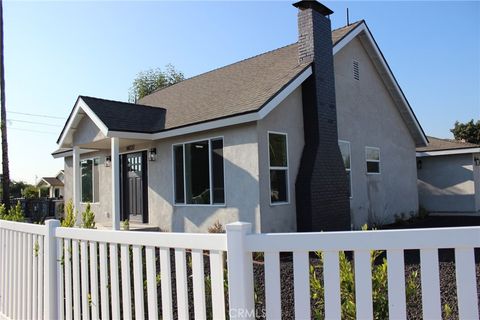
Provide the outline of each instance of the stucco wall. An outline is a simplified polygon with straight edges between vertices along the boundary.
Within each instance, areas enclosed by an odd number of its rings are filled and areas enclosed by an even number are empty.
[[[260,232],[260,214],[259,201],[257,140],[256,125],[252,123],[247,125],[231,127],[226,129],[206,132],[158,141],[146,144],[139,143],[134,145],[134,149],[127,152],[134,152],[147,149],[153,146],[157,148],[157,161],[148,161],[149,225],[159,226],[163,230],[178,232],[206,232],[217,220],[224,225],[231,222],[240,221],[252,222],[254,232]],[[224,142],[225,205],[215,206],[173,205],[173,191],[172,148],[173,144],[198,140],[223,136]],[[82,159],[100,157],[100,201],[91,205],[98,223],[111,224],[111,167],[105,167],[104,163],[105,157],[111,153],[109,149],[80,156]],[[72,157],[66,157],[65,162],[65,200],[72,199]],[[86,206],[82,204],[79,211],[83,211]],[[121,148],[119,152],[126,152],[126,148]],[[82,139],[85,144],[88,140]]]
[[[370,59],[358,39],[355,39],[335,55],[335,67],[337,111],[339,139],[349,141],[351,145],[352,183],[352,197],[350,202],[352,223],[356,229],[365,223],[386,223],[393,222],[395,215],[415,213],[418,209],[418,198],[416,180],[415,144],[399,112]],[[365,146],[380,147],[381,169],[381,175],[367,175],[366,171]],[[353,78],[353,59],[359,62],[360,81]]]
[[[86,144],[91,142],[100,140],[105,139],[105,136],[91,120],[88,116],[85,116],[80,122],[73,136],[73,144],[76,145]]]
[[[96,217],[96,222],[103,224],[111,224],[111,202],[112,198],[111,193],[111,167],[105,167],[105,157],[110,154],[110,149],[102,151],[81,155],[81,159],[99,158],[99,202],[91,204],[91,208]],[[64,188],[64,198],[66,202],[73,199],[73,157],[66,157],[64,164],[65,177]],[[80,214],[85,210],[86,204],[81,204],[77,210]]]
[[[262,232],[294,232],[297,230],[296,225],[296,206],[295,183],[300,163],[304,142],[302,99],[302,92],[300,87],[287,97],[282,103],[257,124],[259,161],[260,183],[261,225]],[[270,205],[270,199],[269,151],[268,144],[268,131],[287,133],[288,143],[289,189],[289,204]]]
[[[160,226],[164,230],[179,232],[206,232],[217,220],[224,225],[231,222],[240,221],[252,222],[253,231],[260,232],[260,219],[258,174],[257,137],[255,124],[230,127],[226,129],[179,137],[166,140],[156,141],[157,155],[157,160],[149,163],[149,216],[151,224]],[[173,166],[172,148],[173,144],[216,137],[223,136],[224,149],[225,199],[226,204],[221,206],[181,205],[173,205]]]
[[[418,184],[420,205],[432,212],[446,212],[450,213],[459,212],[472,212],[476,211],[474,170],[472,154],[464,154],[462,155],[455,155],[428,157],[419,158],[422,162],[422,169],[418,170]]]

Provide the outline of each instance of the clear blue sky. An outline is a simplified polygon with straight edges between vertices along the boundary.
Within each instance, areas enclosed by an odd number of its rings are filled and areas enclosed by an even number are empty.
[[[139,71],[172,63],[188,77],[282,46],[295,42],[297,37],[296,9],[291,6],[292,1],[274,2],[69,2],[18,2],[8,1],[4,4],[7,106],[9,111],[49,115],[66,118],[79,94],[89,95],[112,99],[127,100],[131,82]],[[333,27],[342,27],[346,21],[346,7],[350,9],[350,21],[365,19],[425,131],[430,135],[441,137],[451,137],[449,130],[456,120],[464,121],[480,118],[480,2],[360,2],[323,2],[335,12],[332,18]],[[64,166],[62,160],[53,160],[49,154],[57,147],[55,143],[64,121],[59,119],[41,118],[10,113],[9,119],[46,123],[56,125],[51,126],[12,121],[9,133],[11,172],[13,179],[34,182],[36,176],[53,175]]]

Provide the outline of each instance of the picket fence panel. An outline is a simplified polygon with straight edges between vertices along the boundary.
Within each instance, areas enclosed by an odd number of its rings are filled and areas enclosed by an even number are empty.
[[[373,318],[370,250],[386,250],[389,312],[391,318],[406,318],[405,272],[404,251],[411,249],[420,250],[420,264],[422,295],[422,309],[424,318],[440,318],[442,314],[438,248],[454,248],[459,319],[479,318],[474,249],[480,247],[480,227],[378,231],[302,233],[252,234],[250,223],[236,223],[228,225],[226,234],[160,233],[60,228],[57,221],[48,221],[44,226],[4,221],[0,221],[0,319],[129,319],[171,319],[175,318],[224,319],[227,312],[231,319],[255,318],[252,253],[264,252],[265,296],[265,314],[268,320],[282,318],[281,270],[283,252],[291,253],[293,258],[294,313],[297,319],[311,318],[310,259],[312,252],[322,252],[326,318],[341,318],[339,253],[347,251],[353,252],[355,281],[356,315],[360,320]],[[225,302],[225,275],[228,275],[228,311]],[[193,290],[193,302],[188,299],[189,290]],[[206,295],[207,281],[210,294]]]

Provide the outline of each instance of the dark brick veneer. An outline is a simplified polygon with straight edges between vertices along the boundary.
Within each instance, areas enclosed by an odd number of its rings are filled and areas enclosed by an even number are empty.
[[[332,13],[329,9],[318,3],[312,6],[312,2],[302,1],[293,5],[299,8],[298,18],[299,38],[299,59],[301,63],[312,62],[313,74],[304,83],[302,87],[305,145],[302,156],[299,172],[296,181],[296,193],[297,227],[298,231],[345,230],[350,230],[350,207],[348,195],[348,183],[346,174],[338,145],[334,73],[331,28],[330,20],[324,15]]]

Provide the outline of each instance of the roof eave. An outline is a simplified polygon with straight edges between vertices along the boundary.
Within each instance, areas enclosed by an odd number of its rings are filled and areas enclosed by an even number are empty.
[[[480,147],[472,147],[470,148],[461,148],[445,150],[439,150],[417,151],[416,153],[416,157],[424,157],[441,156],[454,155],[467,154],[480,153]]]

